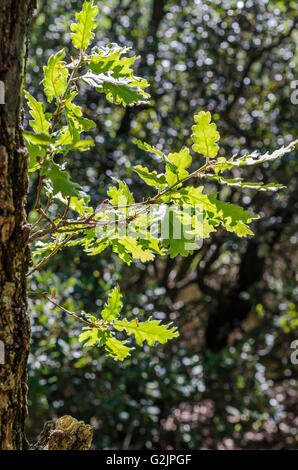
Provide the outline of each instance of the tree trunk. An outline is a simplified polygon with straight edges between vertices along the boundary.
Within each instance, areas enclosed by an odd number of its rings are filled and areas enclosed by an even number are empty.
[[[0,7],[0,79],[5,88],[5,103],[0,105],[0,341],[0,345],[4,351],[4,357],[0,358],[0,449],[23,449],[28,447],[24,432],[24,424],[27,413],[27,373],[26,366],[29,349],[30,325],[27,310],[26,287],[25,275],[28,267],[29,255],[27,244],[29,230],[24,209],[28,183],[27,168],[27,153],[22,136],[22,130],[20,114],[22,98],[22,90],[29,26],[36,0],[1,0]]]

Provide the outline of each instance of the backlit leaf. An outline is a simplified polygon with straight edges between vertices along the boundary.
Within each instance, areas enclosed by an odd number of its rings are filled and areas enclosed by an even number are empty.
[[[39,102],[25,90],[25,95],[28,101],[28,104],[30,108],[30,113],[34,120],[29,121],[30,126],[32,127],[35,133],[43,132],[48,133],[50,126],[49,118],[51,120],[51,114],[45,112],[45,103]]]
[[[218,152],[219,146],[215,143],[219,140],[220,136],[217,131],[215,123],[210,123],[211,119],[211,113],[202,111],[194,117],[196,124],[192,127],[193,133],[191,137],[194,143],[192,147],[194,151],[203,154],[207,159],[211,159],[215,158]]]
[[[139,322],[135,319],[129,322],[126,318],[120,321],[118,320],[114,322],[114,326],[117,330],[121,331],[125,330],[128,335],[134,335],[136,340],[137,344],[141,346],[145,340],[149,346],[153,346],[157,342],[164,344],[169,340],[179,336],[176,327],[169,328],[170,325],[164,325],[160,324],[160,321],[154,320],[149,320],[145,322]]]
[[[104,308],[101,313],[102,318],[106,321],[110,322],[116,319],[119,315],[119,313],[122,307],[122,293],[121,295],[119,286],[117,286],[112,290],[110,291],[107,303],[106,303]]]
[[[63,60],[62,60],[65,56],[65,52],[63,48],[62,50],[55,55],[51,55],[46,66],[43,67],[44,73],[44,78],[43,83],[44,87],[44,91],[46,95],[49,103],[54,97],[57,98],[61,96],[65,91],[67,85],[68,71]]]
[[[63,197],[72,196],[78,197],[79,191],[81,188],[79,184],[72,181],[68,172],[64,170],[62,170],[60,166],[51,161],[46,163],[48,164],[43,167],[43,173],[46,178],[50,179],[53,187],[53,193],[54,195],[60,192]]]
[[[89,2],[85,1],[81,12],[75,14],[75,18],[77,22],[70,25],[71,32],[72,30],[71,37],[72,41],[75,48],[83,50],[87,48],[91,40],[94,36],[93,30],[95,29],[98,23],[94,18],[97,14],[98,10],[97,6],[93,6],[93,0]]]

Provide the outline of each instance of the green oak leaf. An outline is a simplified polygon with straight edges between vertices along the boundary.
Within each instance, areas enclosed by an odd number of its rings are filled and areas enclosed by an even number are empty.
[[[76,97],[78,93],[76,91],[72,91],[65,99],[65,109],[70,111],[76,116],[82,116],[82,111],[81,107],[77,105],[72,102],[75,97]]]
[[[143,142],[139,139],[133,139],[133,143],[140,149],[150,153],[152,153],[163,158],[164,161],[166,158],[164,154],[159,150],[155,147],[145,142]]]
[[[116,319],[119,315],[120,311],[122,307],[122,294],[120,293],[120,289],[118,285],[114,288],[114,289],[110,291],[107,303],[106,303],[104,308],[101,313],[102,318],[106,321],[110,322]]]
[[[40,146],[29,141],[27,139],[25,143],[28,151],[29,157],[29,166],[28,170],[29,172],[33,172],[39,169],[41,164],[37,161],[37,157],[43,157],[45,154],[45,149]]]
[[[127,252],[131,255],[133,259],[139,259],[143,262],[145,262],[150,261],[154,259],[154,255],[152,251],[149,249],[144,248],[141,243],[139,243],[137,239],[133,237],[129,236],[124,237],[126,238],[119,238],[118,240],[119,244],[123,246],[126,252]]]
[[[43,167],[42,173],[46,178],[50,179],[53,187],[53,193],[54,195],[60,192],[63,197],[73,196],[78,198],[81,187],[79,184],[72,181],[68,172],[64,170],[58,165],[52,161],[46,163]]]
[[[89,2],[85,1],[81,12],[75,14],[75,18],[78,23],[72,23],[70,26],[71,32],[72,30],[71,37],[74,47],[78,49],[83,50],[87,48],[90,42],[94,37],[93,31],[96,27],[98,23],[94,19],[97,14],[98,10],[97,6],[93,6],[93,0]]]
[[[249,223],[253,220],[259,218],[259,216],[251,214],[251,212],[245,210],[240,206],[221,201],[217,199],[217,194],[213,194],[209,196],[211,202],[213,202],[216,207],[216,214],[217,218],[224,227],[228,231],[236,233],[240,237],[245,237],[249,235],[254,235],[247,225]]]
[[[177,153],[170,153],[167,158],[170,163],[166,163],[166,171],[165,175],[168,185],[171,186],[175,184],[188,176],[188,171],[186,170],[192,162],[192,158],[189,153],[189,149],[185,147]]]
[[[99,328],[92,328],[84,327],[86,328],[82,328],[87,331],[84,331],[84,332],[80,334],[79,339],[80,342],[84,342],[84,346],[88,347],[92,346],[96,344],[100,347],[106,344],[106,342],[110,335],[110,333],[104,330],[100,330]]]
[[[53,143],[53,140],[48,133],[42,132],[36,133],[32,133],[28,131],[23,131],[23,135],[26,141],[32,144],[38,145],[41,146],[46,147]]]
[[[48,133],[50,126],[51,113],[45,113],[45,104],[37,101],[34,97],[29,94],[29,92],[25,91],[25,95],[27,99],[30,109],[30,113],[33,119],[33,120],[29,121],[30,126],[31,126],[35,133],[43,132]]]
[[[153,346],[157,342],[164,344],[169,340],[179,336],[179,334],[175,327],[169,328],[170,325],[161,325],[160,321],[154,320],[150,320],[143,322],[139,322],[135,319],[131,321],[125,319],[114,321],[114,326],[117,330],[121,331],[125,330],[128,335],[134,335],[136,340],[137,344],[141,346],[146,340],[149,346]]]
[[[64,48],[56,54],[50,56],[47,66],[43,66],[44,74],[44,78],[43,82],[44,87],[44,91],[47,97],[48,102],[51,102],[54,97],[57,98],[61,96],[65,91],[67,85],[68,73],[65,63],[62,59],[65,57],[65,53]]]
[[[110,336],[107,340],[105,346],[107,352],[109,356],[110,356],[116,360],[123,360],[129,356],[130,356],[131,351],[135,348],[130,348],[124,345],[128,342],[126,341],[121,341],[117,339],[113,336]]]
[[[215,143],[219,140],[220,136],[217,131],[215,122],[210,124],[211,116],[210,112],[201,111],[196,115],[194,117],[196,124],[192,127],[193,133],[191,137],[194,143],[193,147],[192,145],[193,150],[204,155],[207,159],[211,159],[215,158],[218,152],[219,146]]]
[[[132,260],[131,252],[127,251],[127,250],[123,244],[121,244],[119,239],[114,239],[109,241],[112,248],[113,252],[117,253],[117,254],[122,261],[129,265],[131,264]]]
[[[140,166],[142,165],[138,165],[134,167],[134,169],[141,178],[150,186],[152,186],[158,189],[163,189],[166,185],[166,179],[164,174],[159,174],[158,175],[156,171],[151,171],[146,167]]]
[[[85,249],[86,253],[91,256],[100,254],[104,249],[108,246],[109,242],[105,240],[101,240],[94,243],[96,244],[90,245],[88,243]]]
[[[89,70],[86,74],[80,77],[84,82],[93,87],[99,92],[105,94],[108,101],[112,103],[119,104],[123,106],[140,104],[148,102],[150,95],[144,91],[144,88],[148,86],[147,81],[143,79],[139,79],[138,77],[123,77],[115,78],[111,75],[105,74],[96,74]]]
[[[114,186],[109,187],[107,193],[110,198],[110,201],[112,205],[117,206],[126,206],[132,204],[133,204],[134,200],[132,195],[127,186],[126,183],[116,179],[117,178],[113,178],[114,180],[118,182],[119,186],[119,188],[118,188]],[[127,211],[124,207],[121,212],[127,213]]]
[[[290,143],[286,146],[282,146],[271,153],[267,152],[264,154],[259,153],[261,152],[255,151],[251,154],[247,154],[241,157],[237,158],[235,156],[228,160],[223,157],[218,160],[216,165],[214,169],[217,174],[226,170],[234,167],[247,166],[261,164],[265,162],[269,162],[277,159],[292,151],[298,143],[298,139]]]
[[[235,178],[229,179],[219,176],[212,174],[207,173],[203,175],[203,176],[209,179],[217,180],[220,184],[225,184],[232,187],[240,187],[246,189],[252,189],[262,191],[277,191],[285,187],[284,185],[272,182],[266,184],[262,182],[247,182],[242,178]]]
[[[92,54],[89,60],[89,69],[93,72],[98,75],[104,73],[108,73],[112,74],[114,78],[127,77],[133,77],[133,71],[132,67],[135,61],[139,57],[121,57],[125,54],[132,48],[128,47],[122,47],[114,43],[112,43],[107,46],[98,48],[98,46],[92,50]]]
[[[196,187],[188,186],[171,193],[171,198],[178,204],[188,204],[198,211],[212,219],[212,225],[215,226],[221,224],[229,231],[234,232],[240,237],[245,237],[248,235],[253,235],[253,233],[247,226],[252,220],[260,218],[258,215],[254,215],[249,211],[244,210],[241,206],[239,206],[218,200],[216,193],[208,195],[204,194],[203,193],[204,186]],[[178,242],[175,243],[179,246]]]
[[[128,205],[132,204],[134,203],[134,199],[132,194],[129,189],[126,183],[114,177],[111,178],[119,184],[119,188],[122,193],[125,197],[127,202],[125,203]]]

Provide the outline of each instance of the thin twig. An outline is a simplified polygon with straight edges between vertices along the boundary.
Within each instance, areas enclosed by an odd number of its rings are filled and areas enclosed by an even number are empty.
[[[70,208],[70,203],[71,199],[69,196],[67,199],[67,205],[64,213],[62,217],[62,220],[66,220],[66,218],[69,212]]]
[[[52,134],[56,126],[59,121],[61,112],[64,106],[66,96],[73,81],[77,71],[80,67],[82,63],[83,59],[82,60],[82,53],[79,60],[77,64],[72,71],[64,92],[59,103],[55,112],[53,115],[53,122],[49,132],[50,136]],[[55,226],[54,222],[47,215],[47,211],[49,207],[48,202],[45,212],[41,207],[40,201],[41,199],[41,193],[43,180],[45,179],[45,175],[41,175],[42,169],[42,162],[40,162],[40,173],[37,191],[37,197],[35,207],[36,211],[40,213],[41,215],[37,222],[31,229],[37,225],[40,222],[41,218],[44,218],[53,226]],[[68,210],[65,216],[67,216]],[[68,206],[69,208],[69,201]]]
[[[79,219],[74,221],[62,220],[56,225],[52,223],[52,227],[47,227],[35,233],[28,239],[28,243],[30,243],[49,234],[57,233],[62,234],[62,233],[83,231],[94,228],[98,225],[102,227],[119,223],[119,221],[102,221],[92,220],[96,214],[95,212],[85,218]],[[156,202],[163,196],[174,189],[177,185],[182,184],[191,178],[199,176],[205,172],[209,168],[213,166],[213,163],[206,163],[182,180],[175,183],[171,186],[158,193],[153,197],[141,202],[125,206],[112,206],[111,209],[124,208],[132,208],[138,205],[143,207],[152,205]],[[74,225],[81,225],[82,227],[65,228]],[[140,211],[137,216],[143,212]],[[134,216],[131,220],[135,218]]]
[[[38,295],[42,297],[51,303],[56,307],[60,309],[65,313],[70,316],[71,316],[76,319],[83,323],[89,325],[87,326],[95,327],[94,323],[91,323],[87,321],[80,317],[76,314],[75,313],[68,310],[56,302],[44,292],[38,292],[30,291],[29,290],[28,295]]]
[[[26,277],[28,277],[36,271],[40,269],[46,262],[62,248],[69,240],[72,236],[72,234],[70,235],[68,235],[62,243],[58,244],[50,254],[42,259],[33,269],[26,274]]]

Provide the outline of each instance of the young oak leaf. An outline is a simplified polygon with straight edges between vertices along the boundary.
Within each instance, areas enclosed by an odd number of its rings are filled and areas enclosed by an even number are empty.
[[[217,218],[224,227],[228,231],[236,233],[240,237],[245,237],[249,235],[254,235],[247,225],[255,219],[259,219],[259,215],[254,215],[249,211],[244,210],[241,206],[239,206],[229,203],[221,201],[217,199],[217,194],[213,194],[209,196],[210,200],[216,207],[217,214],[215,214]]]
[[[117,254],[122,261],[129,265],[131,264],[133,258],[132,257],[131,252],[128,251],[125,246],[122,243],[121,244],[119,239],[113,239],[108,241],[111,246],[113,252],[117,253]]]
[[[75,18],[78,23],[72,23],[70,26],[71,32],[72,30],[71,37],[74,47],[78,49],[83,50],[87,48],[90,42],[94,37],[93,31],[96,27],[98,23],[94,18],[97,14],[98,10],[97,6],[93,6],[93,0],[89,2],[85,1],[81,12],[75,14]]]
[[[107,195],[108,195],[110,199],[110,203],[114,206],[124,206],[120,209],[124,214],[128,214],[128,210],[127,206],[133,203],[134,201],[133,197],[129,189],[125,183],[114,178],[119,184],[119,188],[115,187],[117,186],[112,186],[108,188]]]
[[[239,187],[247,189],[253,189],[261,191],[277,191],[285,187],[284,185],[272,182],[267,184],[263,182],[247,182],[242,178],[235,178],[229,179],[219,176],[212,174],[205,174],[203,176],[209,179],[217,180],[221,184],[225,184],[232,187]]]
[[[31,143],[32,144],[43,146],[47,147],[53,143],[54,143],[53,139],[51,138],[49,134],[44,132],[34,133],[27,131],[23,131],[23,135],[26,141]]]
[[[150,95],[143,90],[149,85],[146,80],[135,77],[122,77],[116,78],[109,74],[96,74],[91,71],[89,71],[80,78],[90,86],[94,87],[97,91],[106,95],[107,100],[113,103],[122,105],[123,107],[147,103],[150,97]]]
[[[84,346],[92,346],[96,344],[97,343],[99,347],[105,345],[110,333],[109,331],[101,330],[97,328],[92,328],[84,327],[86,328],[82,328],[87,331],[84,331],[84,332],[80,334],[79,339],[80,342],[84,342]]]
[[[166,158],[164,154],[159,150],[155,147],[145,142],[143,142],[139,139],[133,139],[133,142],[138,148],[147,152],[152,153],[163,158],[164,161],[166,161]]]
[[[144,248],[140,243],[139,244],[137,239],[129,236],[128,236],[124,238],[119,238],[118,243],[124,247],[125,251],[132,255],[133,259],[139,259],[143,262],[151,261],[154,259],[154,255],[151,250]]]
[[[217,160],[217,165],[213,168],[216,174],[223,172],[228,169],[232,169],[234,167],[247,166],[261,164],[265,162],[269,162],[277,159],[282,157],[286,154],[292,151],[298,143],[298,139],[290,143],[286,146],[282,146],[271,153],[267,152],[264,154],[259,153],[261,152],[255,151],[250,154],[245,155],[236,159],[234,155],[230,160],[227,160],[223,157]]]
[[[118,360],[123,360],[130,355],[130,353],[134,348],[126,346],[128,340],[120,340],[115,337],[115,331],[125,331],[129,336],[133,334],[138,345],[142,345],[146,340],[149,346],[153,346],[157,342],[163,344],[172,339],[179,336],[177,329],[170,324],[162,325],[160,321],[149,319],[148,321],[140,322],[136,319],[129,321],[126,319],[119,320],[119,313],[122,307],[122,297],[118,284],[109,294],[108,300],[101,314],[101,318],[97,320],[95,316],[81,312],[90,325],[84,327],[82,332],[79,337],[79,341],[83,342],[85,346],[104,346],[108,355]]]
[[[27,99],[30,109],[30,113],[33,119],[33,120],[29,121],[30,126],[31,126],[35,133],[43,132],[48,133],[50,126],[51,113],[45,113],[45,104],[36,100],[33,96],[31,96],[29,92],[25,91],[25,95]]]
[[[212,221],[212,225],[215,226],[221,224],[229,231],[236,233],[240,237],[245,237],[248,235],[253,235],[253,233],[246,225],[255,219],[259,219],[259,215],[254,215],[239,206],[218,200],[216,194],[207,195],[202,193],[204,186],[196,187],[189,186],[180,189],[170,196],[179,204],[189,204],[209,217]],[[177,247],[177,249],[172,248],[171,251],[174,255],[177,251],[179,247],[183,247],[182,242],[184,240],[170,240],[170,244]]]
[[[45,149],[43,149],[40,145],[34,144],[27,140],[26,140],[25,144],[28,151],[29,157],[29,164],[28,173],[33,172],[39,169],[41,164],[37,161],[37,157],[43,157],[45,154]]]
[[[127,202],[125,203],[128,205],[133,204],[134,202],[134,198],[128,187],[126,183],[114,177],[111,178],[119,184],[119,189],[125,197]]]
[[[81,190],[81,186],[79,184],[72,181],[68,172],[64,170],[62,170],[60,166],[56,164],[52,161],[46,163],[43,167],[43,175],[48,179],[50,179],[53,187],[53,193],[54,195],[60,192],[63,197],[73,196],[75,197],[79,197],[79,191]]]
[[[130,355],[130,351],[135,348],[130,348],[124,345],[128,342],[126,341],[121,341],[116,338],[110,330],[103,330],[99,328],[94,328],[84,327],[84,332],[80,334],[79,339],[80,342],[83,342],[85,347],[88,347],[96,345],[99,347],[104,346],[106,351],[109,356],[117,360],[123,360]]]
[[[165,187],[166,183],[166,179],[164,174],[159,174],[158,175],[156,171],[151,171],[146,167],[140,166],[142,165],[138,165],[134,167],[134,171],[145,181],[145,183],[158,189],[162,189]]]
[[[192,127],[193,133],[191,136],[194,143],[192,147],[194,151],[203,154],[206,158],[208,160],[216,157],[219,147],[216,143],[219,140],[220,136],[217,131],[215,123],[210,123],[211,119],[211,113],[202,111],[194,117],[195,121],[197,124]]]
[[[183,179],[189,175],[188,171],[186,170],[192,162],[192,158],[189,153],[189,149],[185,147],[185,148],[181,149],[178,153],[170,153],[167,158],[172,165],[166,164],[166,170],[165,177],[167,182],[170,187]]]
[[[99,241],[98,241],[94,244],[90,244],[90,242],[85,243],[85,251],[89,256],[97,255],[103,251],[108,246],[109,242],[106,240],[101,240]],[[86,240],[86,238],[83,239]]]
[[[110,322],[114,320],[118,317],[122,307],[122,294],[121,294],[119,286],[117,285],[114,289],[109,292],[109,295],[107,303],[106,303],[104,308],[101,313],[102,318],[106,321]]]
[[[107,340],[105,346],[108,355],[116,360],[123,360],[129,356],[130,356],[130,352],[134,349],[126,346],[127,341],[121,341],[111,335]]]
[[[63,94],[65,90],[67,85],[68,73],[65,63],[62,59],[65,57],[65,53],[64,48],[56,54],[50,56],[47,66],[43,66],[44,74],[44,78],[43,82],[44,87],[44,91],[47,97],[48,102],[51,102],[55,96],[57,98]]]
[[[108,73],[112,73],[114,78],[125,77],[133,77],[133,71],[132,67],[134,63],[138,58],[137,56],[131,57],[120,57],[126,53],[132,48],[128,47],[122,47],[115,43],[112,43],[107,46],[98,48],[98,47],[93,48],[91,58],[90,56],[89,69],[96,74]]]
[[[142,345],[145,340],[149,346],[153,346],[157,342],[164,344],[169,340],[179,336],[179,334],[175,327],[169,328],[169,324],[165,325],[161,325],[160,321],[154,320],[150,320],[143,322],[139,322],[135,319],[131,321],[125,319],[114,321],[114,328],[120,331],[125,330],[129,336],[133,334],[138,345]]]

